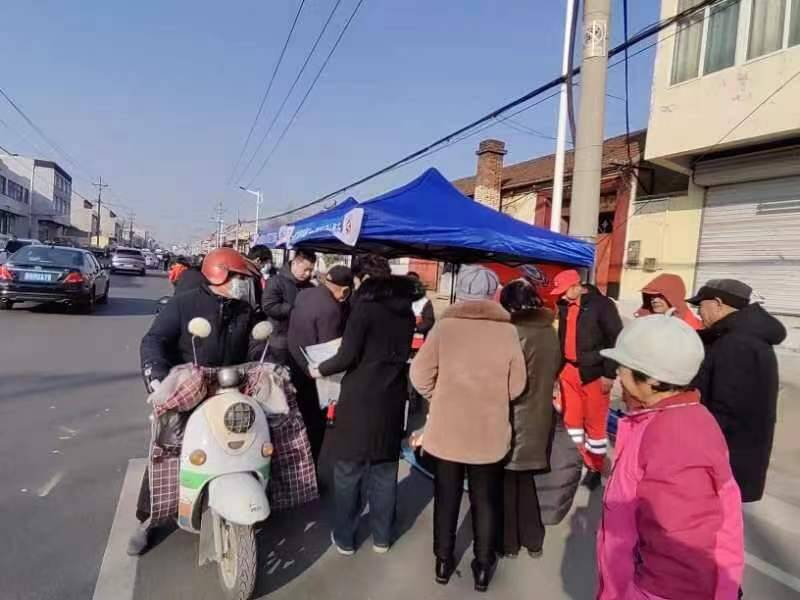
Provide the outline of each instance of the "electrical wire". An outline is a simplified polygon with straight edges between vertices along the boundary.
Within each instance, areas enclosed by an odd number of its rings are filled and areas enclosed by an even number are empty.
[[[238,179],[244,178],[263,147],[296,87],[323,37],[327,30],[342,0],[337,0],[324,25],[307,55],[304,62],[274,116],[269,126],[263,135],[256,149]]]
[[[365,0],[359,0],[352,12],[312,82],[291,118],[289,120],[272,149],[254,175],[247,187],[251,187],[256,179],[266,167],[281,144],[317,83],[354,19]]]
[[[495,119],[510,110],[564,83],[568,78],[562,76],[544,84],[472,122],[412,153],[366,176],[312,201],[289,210],[266,217],[265,220],[282,217],[332,199],[351,189],[396,169],[430,155],[431,151],[440,146],[449,147],[454,139],[471,130]],[[656,34],[677,22],[705,8],[719,0],[703,0],[695,6],[688,8],[671,17],[660,21],[644,28],[624,42],[609,51],[609,59],[624,52],[629,48]],[[673,33],[628,56],[629,60],[676,34]],[[580,67],[575,67],[569,75],[574,76],[580,73]],[[627,59],[623,59],[611,64],[609,68],[615,67]]]
[[[305,4],[305,0],[301,0],[300,4],[294,18],[288,34],[285,40],[282,48],[265,91],[261,99],[255,118],[254,118],[240,153],[228,179],[228,185],[234,179],[246,151],[251,138],[265,105],[276,78],[279,69],[281,65],[287,49],[295,30]]]

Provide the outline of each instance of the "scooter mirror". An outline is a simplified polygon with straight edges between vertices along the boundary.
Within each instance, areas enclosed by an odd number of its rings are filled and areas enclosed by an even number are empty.
[[[200,338],[207,338],[211,333],[211,325],[209,321],[201,317],[196,317],[189,321],[187,330],[192,336]]]
[[[252,338],[257,341],[264,341],[268,339],[271,335],[273,331],[273,327],[270,323],[266,321],[262,321],[255,326],[252,331]]]

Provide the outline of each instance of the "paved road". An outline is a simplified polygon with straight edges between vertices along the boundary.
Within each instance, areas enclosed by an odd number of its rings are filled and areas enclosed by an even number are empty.
[[[137,367],[139,339],[152,318],[153,300],[168,290],[165,278],[153,275],[146,278],[114,277],[111,304],[89,317],[38,309],[1,313],[0,386],[0,528],[5,546],[0,555],[0,599],[117,600],[216,600],[219,596],[214,566],[196,567],[196,538],[176,531],[138,562],[124,556],[125,536],[133,522],[129,508],[134,499],[143,462],[129,459],[144,456],[146,411]],[[468,525],[459,532],[460,574],[445,588],[432,582],[431,532],[432,514],[430,481],[404,468],[401,474],[400,522],[405,533],[387,556],[373,555],[368,538],[354,558],[339,557],[331,548],[329,538],[329,498],[287,515],[275,515],[260,536],[259,596],[272,599],[407,600],[411,598],[445,600],[472,597]],[[745,587],[748,599],[783,600],[800,597],[800,450],[796,434],[800,419],[800,356],[783,359],[784,388],[768,499],[747,510],[748,565]],[[550,600],[592,598],[594,585],[594,535],[599,517],[600,495],[581,491],[572,514],[560,526],[549,529],[542,560],[523,559],[503,562],[489,593],[500,600],[530,596]]]
[[[84,599],[91,598],[128,459],[145,454],[146,406],[143,401],[143,386],[138,369],[138,342],[152,319],[154,299],[170,290],[164,275],[152,274],[145,278],[113,275],[110,304],[98,307],[94,315],[72,315],[56,309],[15,307],[13,311],[0,313],[0,479],[0,530],[4,546],[0,554],[0,596],[3,600]]]

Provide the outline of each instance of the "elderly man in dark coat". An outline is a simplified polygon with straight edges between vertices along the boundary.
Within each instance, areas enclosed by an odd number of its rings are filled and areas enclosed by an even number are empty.
[[[773,346],[780,344],[786,337],[785,327],[759,305],[750,303],[751,287],[739,281],[730,279],[709,280],[689,302],[700,307],[700,315],[706,328],[699,333],[706,347],[706,356],[695,383],[701,393],[702,401],[718,421],[727,441],[733,473],[741,490],[743,502],[753,502],[762,499],[773,442],[779,385],[778,365]]]

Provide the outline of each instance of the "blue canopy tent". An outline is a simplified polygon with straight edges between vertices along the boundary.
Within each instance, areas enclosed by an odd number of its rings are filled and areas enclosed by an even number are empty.
[[[320,212],[316,213],[292,223],[292,226],[297,230],[311,231],[305,225],[310,225],[312,230],[316,231],[322,227],[325,223],[339,221],[350,210],[359,204],[353,197],[348,197],[347,199],[335,206]],[[284,245],[280,239],[280,233],[283,226],[279,224],[269,224],[260,230],[255,242],[255,244],[265,245],[272,248],[283,247]]]
[[[343,254],[374,252],[390,258],[415,257],[455,263],[496,262],[515,264],[531,262],[563,264],[578,267],[591,267],[595,253],[591,244],[525,223],[475,202],[462,194],[437,170],[432,168],[410,183],[362,203],[349,199],[336,207],[301,220],[284,229],[281,242],[288,241],[290,246],[325,252]],[[341,233],[343,220],[358,209],[364,209],[357,238],[352,245],[345,242]]]

